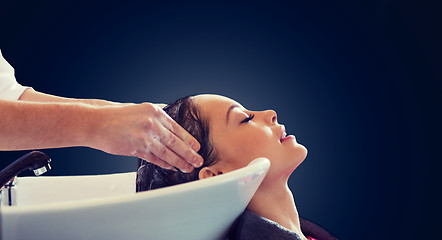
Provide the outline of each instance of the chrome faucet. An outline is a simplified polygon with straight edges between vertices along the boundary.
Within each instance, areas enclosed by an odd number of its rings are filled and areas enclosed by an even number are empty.
[[[26,169],[33,170],[35,175],[38,176],[43,174],[51,169],[50,164],[51,159],[45,154],[39,151],[34,151],[24,155],[9,165],[0,172],[0,178],[1,200],[1,205],[14,205],[15,201],[15,188],[14,190],[15,177]]]

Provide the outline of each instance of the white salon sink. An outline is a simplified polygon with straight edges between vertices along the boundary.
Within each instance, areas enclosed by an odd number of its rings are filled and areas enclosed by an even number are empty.
[[[135,172],[116,174],[89,176],[31,177],[17,178],[16,187],[17,206],[1,206],[1,236],[3,240],[26,239],[76,239],[104,239],[108,240],[117,239],[177,239],[202,240],[223,239],[230,226],[245,208],[267,173],[270,163],[266,158],[257,158],[246,167],[218,176],[207,179],[151,191],[135,193]]]

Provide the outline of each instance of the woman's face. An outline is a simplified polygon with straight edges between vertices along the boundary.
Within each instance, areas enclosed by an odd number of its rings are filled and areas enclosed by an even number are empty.
[[[246,109],[234,100],[218,95],[198,95],[192,98],[194,102],[201,111],[202,118],[208,120],[209,124],[210,139],[214,148],[218,155],[219,159],[217,163],[210,168],[214,175],[225,172],[231,171],[245,166],[257,157],[265,157],[269,159],[271,163],[271,167],[266,177],[272,177],[289,176],[298,165],[305,159],[307,152],[306,148],[296,142],[296,138],[292,135],[286,135],[284,126],[278,123],[276,114],[273,110],[261,111],[251,111]]]

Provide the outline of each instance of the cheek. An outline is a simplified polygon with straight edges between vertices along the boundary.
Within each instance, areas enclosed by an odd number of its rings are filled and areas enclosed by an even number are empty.
[[[258,157],[264,157],[271,158],[275,149],[271,142],[269,142],[267,138],[263,137],[263,135],[258,136],[255,134],[246,134],[248,135],[243,135],[239,138],[233,138],[229,141],[229,149],[225,149],[226,157],[231,160],[231,162],[239,167],[242,167],[248,164],[252,160]]]
[[[243,148],[242,148],[244,152],[249,154],[250,155],[259,155],[263,156],[268,154],[272,151],[270,151],[273,147],[271,142],[267,139],[263,137],[257,136],[248,136],[243,142],[242,144]]]

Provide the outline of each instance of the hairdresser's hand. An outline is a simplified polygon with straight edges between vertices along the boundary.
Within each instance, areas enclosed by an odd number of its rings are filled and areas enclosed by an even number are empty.
[[[112,154],[134,156],[141,158],[162,167],[170,169],[177,168],[184,172],[188,172],[192,171],[194,167],[200,167],[204,160],[196,153],[200,147],[199,143],[186,131],[171,118],[158,105],[147,103],[141,104],[124,104],[102,107],[99,112],[101,112],[100,123],[97,124],[97,129],[92,133],[91,147],[105,151]]]

